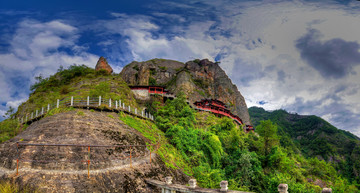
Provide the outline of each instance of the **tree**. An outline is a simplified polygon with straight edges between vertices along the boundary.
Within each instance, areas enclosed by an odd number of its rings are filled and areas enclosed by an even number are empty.
[[[11,120],[14,116],[15,109],[11,106],[9,106],[9,108],[6,113],[5,113],[3,117],[6,118],[11,118]]]
[[[265,156],[269,155],[270,151],[271,151],[272,147],[279,144],[279,140],[277,134],[277,125],[273,124],[270,120],[265,120],[267,121],[261,121],[259,126],[257,126],[256,130],[258,134],[262,137],[263,137],[263,141],[264,149]]]

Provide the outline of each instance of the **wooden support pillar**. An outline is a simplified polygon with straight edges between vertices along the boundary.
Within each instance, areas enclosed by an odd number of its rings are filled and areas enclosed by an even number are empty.
[[[111,109],[112,106],[112,102],[110,97],[109,102],[109,106]]]
[[[101,106],[101,96],[99,96],[99,106]]]
[[[89,99],[90,99],[88,95],[87,97],[87,105],[89,108],[89,101],[90,103]]]

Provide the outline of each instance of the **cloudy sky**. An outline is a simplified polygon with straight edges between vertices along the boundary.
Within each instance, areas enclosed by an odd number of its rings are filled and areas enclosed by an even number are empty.
[[[84,64],[94,68],[99,56],[105,56],[116,72],[120,72],[123,66],[133,61],[143,61],[154,58],[172,59],[184,62],[198,58],[207,58],[213,61],[220,61],[221,66],[237,86],[245,98],[248,106],[259,106],[269,110],[282,109],[300,114],[320,116],[337,127],[352,132],[360,137],[360,1],[306,1],[302,0],[286,1],[279,0],[249,1],[230,0],[148,1],[99,1],[79,0],[75,1],[57,0],[48,1],[40,0],[15,1],[0,0],[0,115],[4,114],[9,106],[16,107],[28,98],[30,85],[35,82],[34,77],[41,74],[46,77],[56,72],[61,65],[65,67],[74,64]]]

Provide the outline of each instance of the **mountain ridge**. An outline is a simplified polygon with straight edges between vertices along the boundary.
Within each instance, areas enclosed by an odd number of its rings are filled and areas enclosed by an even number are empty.
[[[306,157],[318,157],[319,159],[323,159],[327,161],[336,163],[338,169],[343,170],[352,170],[351,172],[358,178],[360,169],[357,165],[359,161],[360,155],[358,151],[360,148],[360,138],[357,136],[345,130],[338,129],[323,119],[314,115],[301,115],[289,113],[284,110],[276,110],[269,112],[260,107],[250,107],[249,111],[252,121],[256,127],[260,122],[260,120],[265,120],[269,119],[278,125],[278,133],[281,137],[280,142],[292,148],[295,152],[301,152]],[[348,164],[350,168],[345,169]]]

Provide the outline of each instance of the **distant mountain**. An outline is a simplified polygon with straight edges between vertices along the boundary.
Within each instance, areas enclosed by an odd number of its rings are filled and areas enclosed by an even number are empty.
[[[338,129],[323,119],[313,115],[301,115],[288,113],[284,110],[277,110],[270,112],[258,107],[251,107],[249,110],[251,121],[255,126],[259,124],[261,120],[270,120],[278,125],[278,134],[280,137],[280,141],[283,146],[290,148],[295,152],[300,152],[306,157],[317,157],[334,163],[337,167],[343,173],[353,177],[359,177],[360,163],[360,138],[350,133],[350,132]]]

